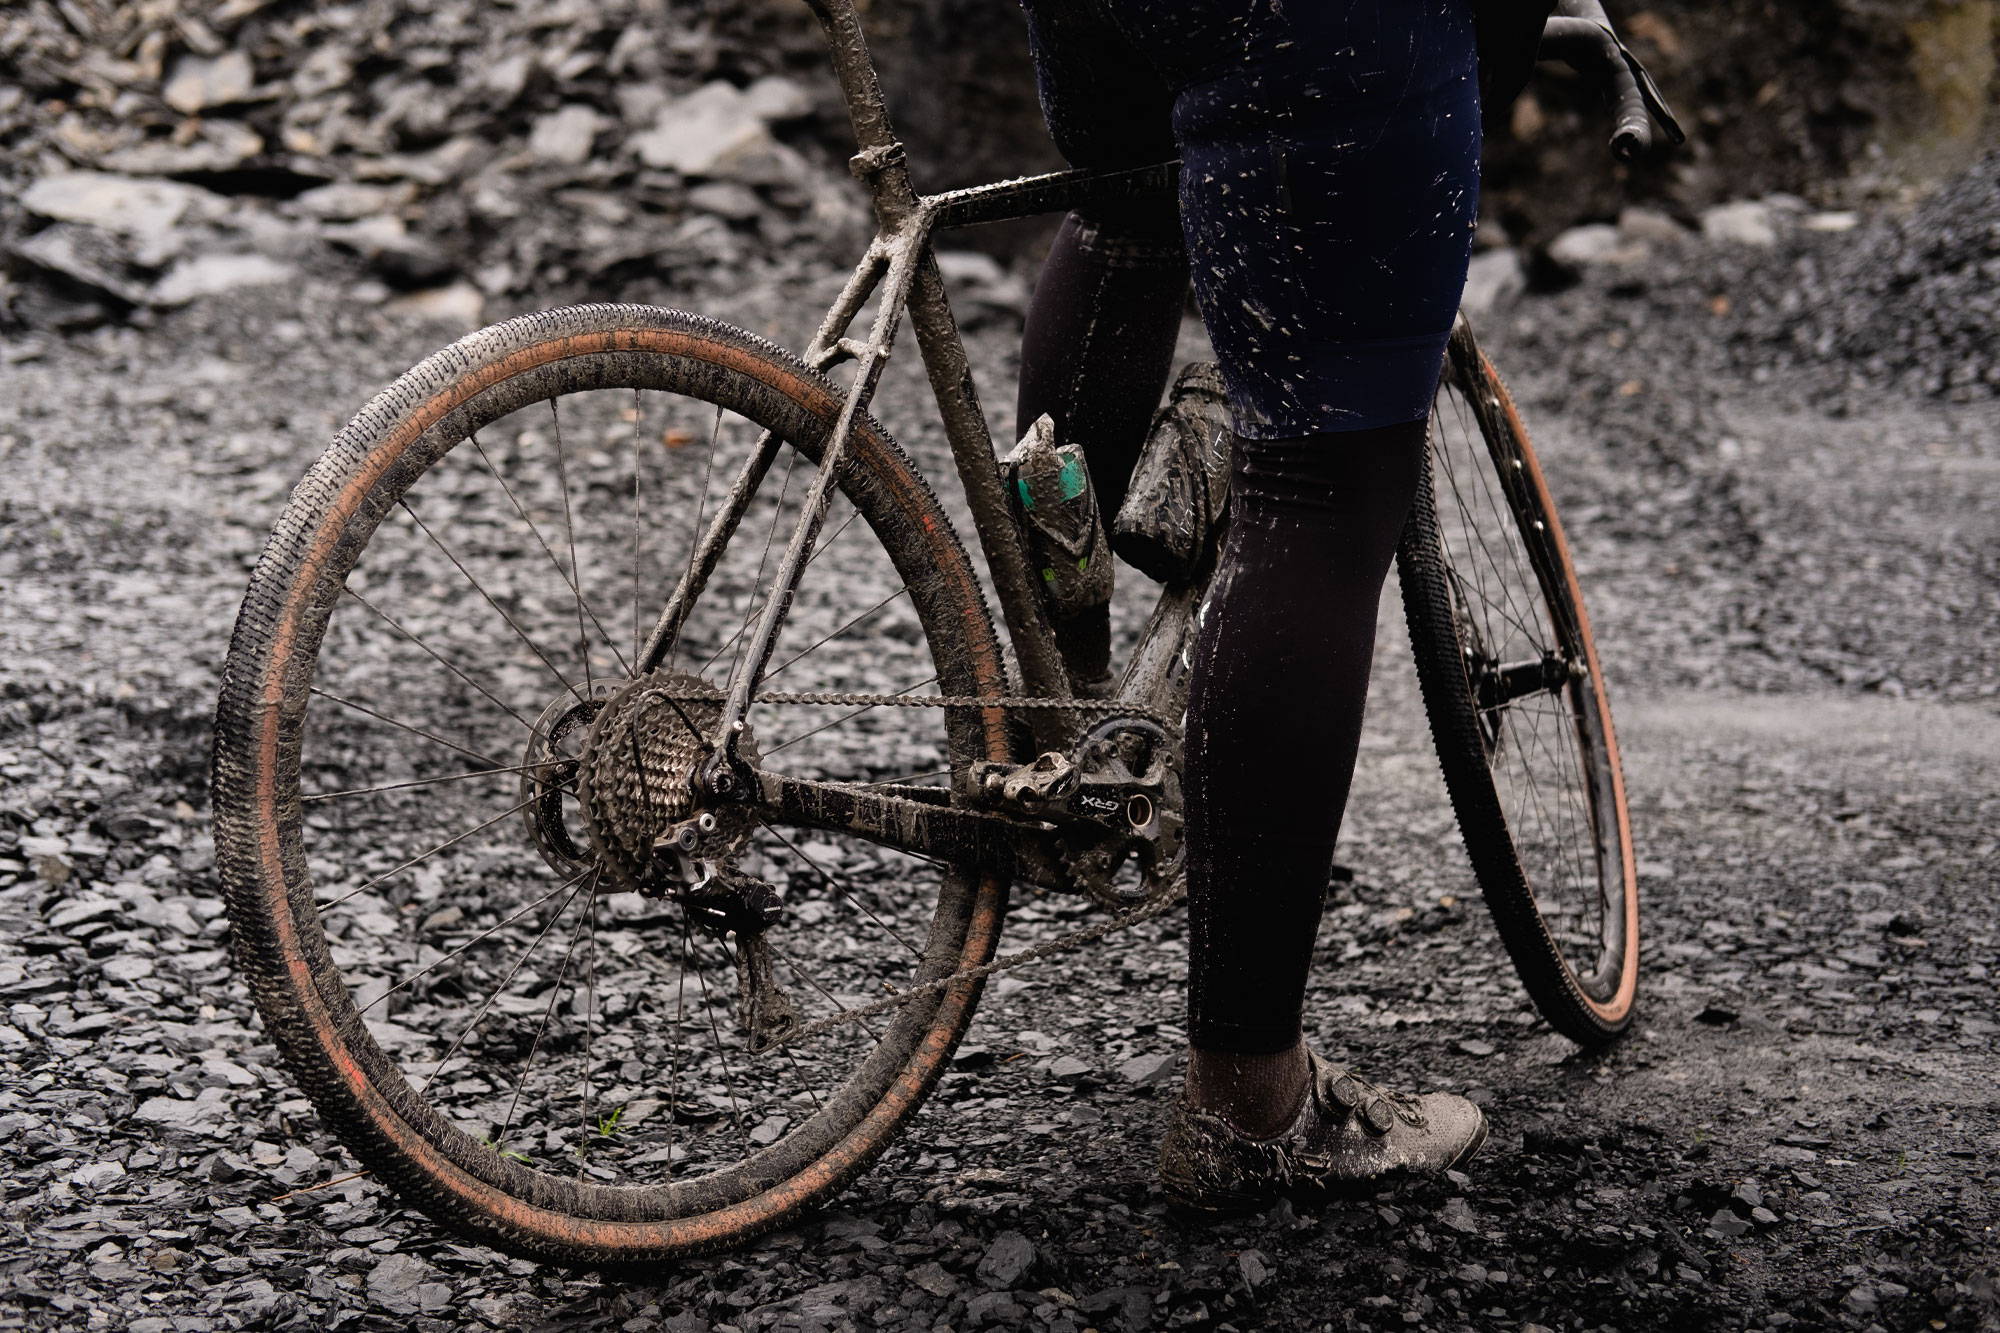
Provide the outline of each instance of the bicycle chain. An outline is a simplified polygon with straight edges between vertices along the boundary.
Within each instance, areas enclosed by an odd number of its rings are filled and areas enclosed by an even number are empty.
[[[1029,696],[900,695],[839,692],[770,692],[754,695],[751,703],[822,706],[959,708],[1099,712],[1138,717],[1165,727],[1172,725],[1169,718],[1155,710],[1108,699],[1059,699]],[[650,697],[681,702],[713,702],[721,697],[719,692],[658,689],[650,692]]]

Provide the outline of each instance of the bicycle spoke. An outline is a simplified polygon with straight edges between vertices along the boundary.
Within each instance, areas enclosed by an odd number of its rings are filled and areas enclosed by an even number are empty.
[[[789,490],[789,483],[799,456],[796,450],[788,451],[786,467],[760,554],[756,572],[745,591],[741,623],[727,641],[706,659],[695,674],[702,675],[750,628],[758,607],[757,595]]]
[[[585,627],[585,608],[581,585],[581,573],[576,552],[575,532],[570,490],[567,481],[566,452],[557,397],[547,399],[551,411],[557,454],[557,476],[562,498],[571,577],[570,583],[575,603],[580,657],[586,679],[586,691],[594,691],[594,679],[590,660],[589,643]]]
[[[774,943],[767,941],[774,955],[784,961],[793,974],[825,998],[839,1013],[849,1013],[849,1007],[817,980],[815,976],[803,969],[793,958]],[[876,1040],[880,1040],[880,1032],[865,1019],[857,1019],[858,1024]]]
[[[471,836],[525,809],[539,799],[539,795],[529,797],[479,824],[469,828],[334,900],[315,905],[323,912],[339,906],[362,893],[383,883]]]
[[[673,1129],[679,1109],[679,1076],[681,1043],[685,1039],[686,1023],[686,1001],[687,951],[685,943],[688,937],[687,915],[684,908],[682,916],[684,952],[676,981],[677,998],[673,1042],[670,1047],[670,1075],[668,1133],[667,1149],[669,1170],[672,1166],[673,1142]]]
[[[1486,541],[1485,528],[1490,525],[1474,519],[1475,507],[1466,499],[1451,461],[1453,451],[1445,450],[1443,462],[1447,480],[1459,509],[1468,545],[1477,547],[1498,584],[1499,597],[1488,595],[1477,562],[1472,562],[1475,575],[1480,578],[1483,602],[1504,619],[1508,620],[1532,643],[1539,636],[1527,626],[1535,617],[1522,610],[1514,598],[1512,586]],[[1474,427],[1466,422],[1466,404],[1462,397],[1454,395],[1453,401],[1462,436],[1466,442],[1472,469],[1511,554],[1518,539],[1511,507],[1494,500],[1487,479],[1491,470],[1491,459]],[[1480,441],[1476,449],[1471,443],[1476,437]]]
[[[705,503],[710,490],[716,457],[718,453],[724,409],[717,404],[704,468],[703,481],[689,534],[689,551],[687,565],[683,577],[683,586],[692,582],[701,541]],[[667,646],[665,665],[671,670],[682,626],[677,626],[674,636]]]
[[[815,873],[827,885],[846,898],[920,962],[923,953],[908,941],[849,890],[843,879],[838,879],[829,872],[813,857],[768,823],[760,820],[761,825]]]
[[[534,724],[523,715],[438,652],[419,636],[410,631],[364,596],[351,587],[343,585],[343,591],[421,649],[463,682],[512,716],[524,726],[532,729]]]
[[[541,532],[480,442],[475,431],[467,438],[481,458],[487,471],[499,485],[514,510],[570,590],[581,600],[580,592]],[[599,622],[586,604],[585,609],[608,647],[619,660],[621,668],[628,676],[634,674],[630,664],[625,662],[610,632]]]
[[[365,1005],[360,1007],[357,1012],[364,1014],[383,1002],[391,995],[464,953],[499,930],[514,922],[561,893],[571,888],[594,871],[586,870],[562,884],[438,959],[405,977]]]
[[[1512,506],[1494,496],[1492,487],[1493,457],[1485,442],[1483,433],[1467,422],[1468,404],[1463,395],[1454,395],[1453,402],[1461,430],[1461,438],[1466,441],[1475,484],[1486,500],[1489,512],[1496,518],[1503,535],[1502,539],[1512,554],[1519,537]],[[1517,617],[1516,624],[1532,640],[1535,636],[1523,623],[1534,619],[1533,615],[1523,610],[1514,599],[1512,585],[1501,571],[1485,539],[1485,524],[1470,521],[1472,510],[1460,493],[1454,471],[1452,477],[1453,490],[1467,519],[1471,537],[1476,541],[1499,582],[1501,594]]]
[[[632,586],[632,628],[635,661],[642,649],[641,607],[643,582],[641,571],[643,553],[641,516],[643,505],[641,438],[644,417],[642,391],[636,387],[633,391],[633,429],[631,439],[632,469],[632,547],[630,559]],[[626,666],[625,671],[628,676],[634,673]]]
[[[456,751],[490,767],[498,767],[500,762],[475,750],[395,718],[352,700],[331,693],[317,686],[313,686],[309,689],[312,694],[366,715],[409,733]]]
[[[865,784],[871,788],[877,788],[891,786],[909,785],[939,777],[949,777],[954,771],[951,767],[927,772],[907,775]]]
[[[700,968],[692,947],[691,934],[684,920],[684,959],[695,959],[697,981],[702,994],[712,1036],[724,1071],[725,1083],[731,1106],[732,1120],[740,1137],[746,1137],[736,1091],[735,1080],[721,1035],[705,974]]]
[[[1484,537],[1481,524],[1473,518],[1474,508],[1464,497],[1447,453],[1443,469],[1462,518],[1469,546],[1476,546],[1500,587],[1499,598],[1506,598],[1507,606],[1503,608],[1498,598],[1485,594],[1482,575],[1482,604],[1511,624],[1532,643],[1538,636],[1528,628],[1518,607],[1514,602],[1508,582]],[[1504,508],[1498,515],[1503,523],[1512,524],[1511,516]],[[1479,566],[1474,562],[1475,574]]]
[[[536,1035],[531,1044],[521,1075],[516,1081],[505,1120],[494,1140],[496,1147],[504,1145],[506,1133],[511,1129],[522,1092],[531,1073],[557,1004],[562,994],[562,984],[566,978],[587,918],[584,914],[580,914],[573,930],[561,965],[551,987],[549,1000],[544,1007]],[[597,881],[592,881],[592,893]]]
[[[588,922],[586,956],[585,1042],[581,1069],[583,1118],[579,1130],[577,1173],[580,1180],[586,1168],[594,1102],[594,1085],[592,1081],[597,1002],[597,958],[596,897],[594,894],[585,914]]]
[[[396,502],[425,535],[458,570],[478,593],[501,617],[514,633],[544,665],[563,688],[582,702],[587,702],[587,696],[573,685],[500,604],[470,572],[459,559],[431,530],[416,514],[404,498]]]
[[[824,1111],[824,1105],[818,1093],[814,1088],[811,1076],[805,1070],[792,1046],[788,1043],[779,1048],[786,1057],[799,1079],[801,1085],[812,1102],[816,1114]]]
[[[426,1078],[419,1091],[426,1094],[438,1076],[456,1055],[472,1032],[484,1018],[499,995],[506,988],[560,920],[580,892],[594,892],[595,880],[589,886],[578,884],[527,947],[520,954],[501,980],[489,993],[473,1016],[462,1028],[444,1055]]]
[[[302,804],[418,787],[428,786],[493,776],[516,774],[533,770],[541,765],[529,764],[484,769],[431,778],[407,780],[368,787],[302,795],[300,799]]]
[[[747,613],[734,632],[703,664],[698,674],[704,672],[746,633],[754,620]],[[832,544],[861,513],[855,509],[838,527],[832,537],[816,545],[801,569],[809,568]]]
[[[777,744],[763,754],[765,759],[813,736],[851,720],[882,705],[878,703],[871,703],[862,706],[840,717]],[[933,674],[896,692],[895,697],[907,696],[916,690],[935,683],[939,677]]]
[[[904,584],[872,607],[854,617],[778,667],[768,672],[763,679],[766,685],[786,669],[882,610],[892,602],[908,593],[908,585]]]

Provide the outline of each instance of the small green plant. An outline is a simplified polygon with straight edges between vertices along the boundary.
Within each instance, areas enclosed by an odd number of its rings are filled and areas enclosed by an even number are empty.
[[[531,1159],[521,1152],[505,1149],[491,1139],[481,1139],[482,1144],[502,1156],[526,1164],[531,1164]]]
[[[598,1132],[601,1137],[612,1137],[618,1132],[623,1115],[626,1108],[622,1105],[606,1117],[600,1117],[598,1125]]]

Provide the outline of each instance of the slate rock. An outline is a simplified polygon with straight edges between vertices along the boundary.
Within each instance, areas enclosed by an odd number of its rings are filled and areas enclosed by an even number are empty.
[[[93,171],[70,171],[41,177],[20,196],[20,203],[28,212],[54,220],[80,223],[130,235],[149,235],[175,226],[203,192],[184,184],[137,179],[113,173]]]
[[[1710,208],[1701,215],[1701,233],[1709,239],[1733,245],[1767,247],[1775,245],[1778,240],[1774,211],[1768,203],[1757,201],[1739,201]]]
[[[1441,1224],[1463,1234],[1476,1234],[1478,1230],[1478,1223],[1470,1208],[1468,1201],[1462,1197],[1454,1197],[1446,1202],[1439,1212],[1438,1219]]]
[[[422,1308],[420,1297],[423,1288],[434,1283],[436,1268],[414,1255],[392,1253],[381,1261],[370,1271],[366,1283],[369,1296],[377,1303],[392,1311],[406,1313]]]
[[[1051,1061],[1048,1070],[1051,1077],[1059,1081],[1072,1082],[1087,1078],[1091,1072],[1091,1066],[1086,1062],[1074,1056],[1060,1056]]]
[[[1168,1051],[1136,1056],[1119,1065],[1118,1075],[1125,1082],[1140,1086],[1147,1086],[1165,1081],[1178,1065],[1180,1057],[1178,1052]]]
[[[975,1296],[967,1302],[966,1317],[974,1326],[999,1325],[1012,1328],[1021,1325],[1026,1318],[1026,1311],[1010,1292],[994,1291]]]
[[[594,108],[585,104],[571,103],[537,119],[529,135],[529,150],[539,159],[564,165],[579,165],[588,160],[596,136],[606,123],[605,118]]]
[[[1010,1230],[1001,1233],[992,1243],[978,1265],[977,1271],[979,1278],[990,1287],[1004,1290],[1018,1285],[1036,1262],[1036,1250],[1031,1241],[1021,1232]]]
[[[1526,268],[1517,250],[1502,247],[1478,253],[1470,262],[1461,302],[1462,307],[1471,315],[1485,314],[1509,302],[1526,289]]]
[[[646,166],[677,171],[686,176],[734,176],[746,165],[771,155],[777,146],[765,122],[740,88],[718,79],[662,108],[651,130],[632,138],[631,145]]]
[[[768,75],[754,81],[743,90],[743,103],[751,112],[767,122],[779,122],[800,119],[811,114],[813,109],[811,96],[802,85],[782,75]]]
[[[144,305],[149,294],[141,278],[129,270],[127,253],[103,234],[86,227],[58,224],[9,246],[13,255],[101,296],[107,296],[126,306]],[[51,883],[66,881],[70,867],[62,857],[45,856],[35,858],[36,873]]]
[[[169,106],[185,115],[195,115],[209,108],[242,101],[250,95],[255,77],[249,56],[241,50],[229,50],[213,58],[196,55],[185,56],[178,61],[162,92],[162,97]]]
[[[152,294],[153,303],[164,306],[179,306],[198,299],[249,287],[274,285],[291,281],[297,276],[293,267],[258,253],[202,255],[176,263],[154,288]]]
[[[1547,254],[1551,260],[1566,267],[1581,268],[1597,264],[1621,264],[1635,262],[1646,255],[1643,246],[1637,245],[1617,227],[1609,224],[1587,224],[1564,231],[1548,246]]]
[[[1731,1209],[1723,1208],[1715,1211],[1709,1220],[1708,1231],[1711,1236],[1731,1239],[1743,1236],[1751,1230],[1752,1226],[1751,1222],[1739,1216]]]

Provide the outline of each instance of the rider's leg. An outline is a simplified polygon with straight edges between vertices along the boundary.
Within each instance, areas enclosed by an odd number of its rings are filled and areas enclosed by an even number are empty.
[[[1037,282],[1025,326],[1016,420],[1022,430],[1044,413],[1052,416],[1058,440],[1082,447],[1105,523],[1114,518],[1169,376],[1188,285],[1188,268],[1178,213],[1171,199],[1097,204],[1064,218]],[[1094,4],[1084,0],[1024,0],[1042,104],[1056,145],[1074,166],[1107,169],[1151,165],[1174,157],[1170,89]],[[1103,607],[1062,626],[1062,649],[1073,674],[1083,680],[1108,674],[1109,610]]]
[[[1238,441],[1233,469],[1230,531],[1196,645],[1186,742],[1186,831],[1190,893],[1190,1100],[1253,1134],[1273,1132],[1290,1122],[1304,1093],[1307,1074],[1300,1022],[1314,939],[1361,730],[1380,590],[1418,480],[1426,427],[1417,421],[1355,432],[1277,441]]]
[[[1079,14],[1110,28],[1174,88],[1173,127],[1182,156],[1181,203],[1191,269],[1240,437],[1232,531],[1201,634],[1188,726],[1191,1102],[1254,1132],[1290,1125],[1311,1146],[1343,1141],[1329,1099],[1362,1097],[1348,1079],[1327,1084],[1309,1116],[1299,1110],[1307,1070],[1299,1017],[1330,856],[1353,766],[1380,585],[1415,485],[1425,418],[1464,278],[1477,204],[1479,128],[1470,0],[1411,0],[1391,6],[1241,4],[1241,0],[1027,0],[1051,122],[1049,69],[1067,45],[1090,50],[1088,26],[1065,30]],[[1409,1161],[1446,1165],[1475,1149],[1485,1133],[1476,1107],[1432,1098],[1437,1117],[1393,1131]],[[1201,1174],[1217,1139],[1186,1117],[1170,1133],[1162,1168],[1181,1187]],[[1123,103],[1075,81],[1077,102],[1108,123],[1123,122]],[[1371,1149],[1348,1158],[1333,1174],[1370,1175],[1387,1160]]]
[[[1299,1020],[1322,898],[1356,753],[1379,590],[1417,479],[1423,430],[1466,269],[1477,203],[1479,130],[1471,6],[1464,0],[1413,0],[1393,6],[1246,5],[1230,0],[1096,0],[1179,89],[1174,114],[1183,160],[1181,203],[1195,287],[1227,383],[1238,436],[1230,537],[1202,627],[1189,714],[1186,786],[1190,916],[1190,1102],[1254,1134],[1291,1125],[1308,1078]],[[1478,1113],[1455,1104],[1456,1132],[1472,1134]],[[1447,1161],[1457,1144],[1431,1145]]]
[[[1059,440],[1083,447],[1100,507],[1107,523],[1116,512],[1168,380],[1188,287],[1188,268],[1177,210],[1166,202],[1148,207],[1071,212],[1062,222],[1037,281],[1024,332],[1017,419],[1023,428],[1046,412],[1054,419]]]
[[[1082,447],[1103,521],[1108,527],[1121,504],[1152,417],[1168,381],[1188,284],[1188,271],[1177,212],[1170,205],[1070,214],[1062,223],[1037,282],[1024,333],[1017,419],[1024,427],[1045,413],[1052,417],[1058,441]],[[1109,604],[1090,608],[1059,622],[1060,648],[1073,677],[1089,689],[1110,677]]]

